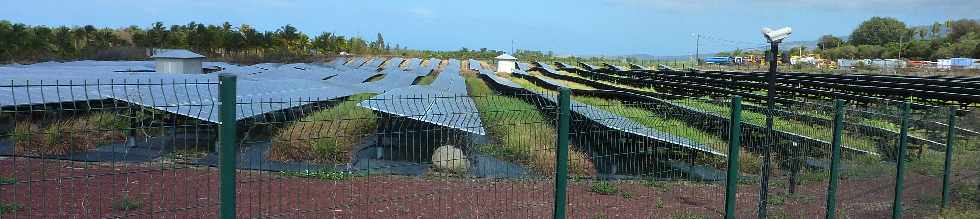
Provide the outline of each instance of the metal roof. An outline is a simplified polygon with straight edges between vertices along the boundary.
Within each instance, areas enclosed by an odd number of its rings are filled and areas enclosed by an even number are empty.
[[[512,56],[508,54],[503,54],[496,57],[495,58],[495,59],[500,60],[517,60],[517,58]]]
[[[192,52],[188,50],[180,49],[168,49],[161,52],[155,54],[150,58],[160,58],[183,59],[191,59],[206,58],[205,56]]]

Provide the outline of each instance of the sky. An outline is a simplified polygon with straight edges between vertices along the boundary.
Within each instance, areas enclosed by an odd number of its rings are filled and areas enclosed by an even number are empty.
[[[689,55],[697,51],[720,51],[762,47],[765,42],[760,32],[761,27],[792,27],[795,31],[788,41],[811,41],[825,34],[846,36],[861,22],[873,16],[894,17],[910,25],[927,25],[937,21],[966,18],[980,19],[980,1],[976,0],[630,0],[564,0],[498,0],[494,1],[404,0],[168,0],[100,0],[78,1],[46,0],[0,0],[0,19],[32,25],[91,25],[116,28],[134,25],[145,27],[156,21],[172,24],[200,23],[217,24],[227,21],[233,24],[250,24],[261,30],[272,30],[289,23],[311,36],[322,32],[331,32],[373,40],[377,33],[382,33],[386,41],[417,49],[452,50],[464,47],[472,49],[486,48],[508,51],[512,48],[548,51],[563,55],[620,55],[647,54],[660,56]]]

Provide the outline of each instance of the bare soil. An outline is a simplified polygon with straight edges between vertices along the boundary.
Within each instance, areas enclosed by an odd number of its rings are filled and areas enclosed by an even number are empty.
[[[338,181],[290,177],[268,172],[240,171],[238,175],[238,216],[242,218],[269,217],[307,218],[342,217],[373,218],[459,218],[482,217],[507,218],[547,218],[552,214],[552,179],[509,180],[477,179],[431,175],[420,177],[392,176],[367,176]],[[18,183],[0,185],[0,201],[21,206],[17,211],[0,216],[4,218],[52,217],[56,218],[137,217],[215,218],[218,210],[218,169],[161,163],[139,165],[0,158],[0,176],[17,179]],[[720,218],[724,211],[724,184],[717,183],[667,182],[654,186],[646,185],[639,181],[619,181],[612,184],[621,191],[608,195],[591,192],[593,181],[571,180],[568,189],[568,215],[572,218],[668,218],[686,216]],[[849,218],[890,218],[894,177],[885,173],[882,177],[863,179],[845,179],[841,182],[839,215]],[[786,195],[783,187],[776,185],[770,194],[770,215],[776,218],[821,218],[824,213],[826,181],[818,181],[801,185],[796,195]],[[919,218],[937,214],[934,198],[940,195],[939,178],[909,173],[904,196],[907,217]],[[740,185],[738,193],[738,218],[754,218],[757,210],[758,186],[754,184]],[[122,210],[123,199],[137,205],[133,210]],[[959,180],[976,180],[975,175],[958,175]]]

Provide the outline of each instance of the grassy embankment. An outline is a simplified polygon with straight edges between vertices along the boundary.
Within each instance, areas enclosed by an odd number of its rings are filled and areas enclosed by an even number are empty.
[[[589,105],[632,120],[645,126],[680,137],[685,138],[704,145],[723,153],[727,153],[728,143],[714,134],[705,132],[689,126],[684,122],[679,120],[666,118],[648,110],[628,105],[620,101],[592,97],[578,96],[573,96],[572,99],[581,103]],[[742,172],[751,173],[755,173],[760,169],[761,161],[758,156],[754,156],[743,149],[740,153]],[[549,90],[533,84],[532,82],[518,78],[511,78],[512,81],[526,88],[540,92],[550,92]],[[551,79],[567,86],[574,88],[584,88],[591,89],[591,87],[563,80]],[[709,162],[718,167],[724,167],[725,160],[715,160]]]
[[[272,145],[268,155],[268,159],[287,161],[307,161],[331,164],[348,162],[351,156],[350,154],[353,146],[375,131],[377,125],[376,121],[377,117],[371,110],[357,106],[358,103],[376,95],[368,93],[369,94],[359,94],[352,96],[332,107],[315,112],[293,123],[278,129],[272,138]]]
[[[101,145],[112,143],[124,142],[126,138],[124,131],[130,127],[129,120],[110,112],[99,112],[59,121],[54,121],[45,125],[30,121],[23,121],[16,123],[12,134],[15,145],[15,153],[22,155],[61,155],[93,149]]]
[[[534,172],[541,174],[553,173],[555,164],[553,147],[556,143],[556,131],[549,120],[534,106],[518,98],[499,95],[492,91],[486,83],[471,73],[464,73],[465,78],[469,93],[473,98],[484,126],[495,140],[493,145],[480,145],[476,148],[481,152],[505,160],[520,163],[531,167]],[[569,166],[569,172],[574,175],[593,175],[597,172],[587,154],[577,150],[572,145],[569,152],[570,159]]]

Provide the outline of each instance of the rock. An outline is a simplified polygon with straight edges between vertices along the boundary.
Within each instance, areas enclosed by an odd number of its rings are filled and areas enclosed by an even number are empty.
[[[456,173],[462,173],[467,172],[470,166],[469,162],[466,157],[462,150],[451,145],[445,145],[440,147],[435,150],[432,156],[433,167],[437,170],[440,171]]]

